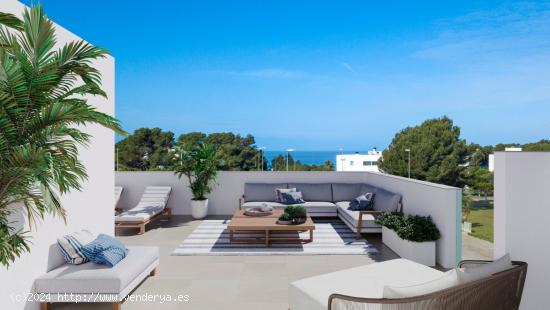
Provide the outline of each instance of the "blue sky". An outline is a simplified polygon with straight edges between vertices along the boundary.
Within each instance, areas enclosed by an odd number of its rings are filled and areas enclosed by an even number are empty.
[[[418,124],[428,118],[448,115],[461,127],[463,138],[483,145],[504,142],[528,142],[550,137],[550,3],[536,2],[468,1],[345,1],[271,1],[91,1],[41,0],[48,15],[57,22],[94,44],[108,48],[116,58],[116,112],[128,132],[140,127],[160,127],[178,134],[190,131],[216,132],[227,131],[255,135],[258,144],[274,151],[291,147],[301,150],[368,149],[374,146],[385,148],[396,132],[405,127]]]

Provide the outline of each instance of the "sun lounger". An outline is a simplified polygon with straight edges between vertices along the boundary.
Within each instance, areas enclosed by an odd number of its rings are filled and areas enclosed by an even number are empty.
[[[139,234],[143,234],[145,231],[145,225],[159,219],[163,216],[170,216],[171,212],[170,208],[166,208],[170,195],[171,187],[165,186],[148,186],[144,191],[140,201],[134,208],[125,211],[115,217],[115,227],[120,228],[126,227],[127,228],[139,228]]]

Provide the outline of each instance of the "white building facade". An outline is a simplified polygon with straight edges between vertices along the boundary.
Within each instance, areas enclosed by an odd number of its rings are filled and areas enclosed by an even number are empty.
[[[378,160],[382,157],[382,152],[375,149],[371,149],[367,154],[354,153],[356,154],[340,154],[336,156],[336,171],[351,171],[374,172],[379,172],[378,165]]]

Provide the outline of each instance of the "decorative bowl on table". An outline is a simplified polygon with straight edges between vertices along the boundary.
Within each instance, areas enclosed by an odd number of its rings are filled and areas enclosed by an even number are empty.
[[[244,212],[245,215],[252,216],[267,216],[273,214],[273,210],[268,210],[264,208],[258,207],[252,207],[250,208],[246,208]]]

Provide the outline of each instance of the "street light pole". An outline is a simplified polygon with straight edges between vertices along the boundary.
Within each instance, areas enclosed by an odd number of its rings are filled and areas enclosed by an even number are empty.
[[[264,171],[263,167],[264,165],[264,161],[263,150],[264,150],[267,148],[263,146],[258,148],[260,152],[260,157],[261,167],[261,171]]]
[[[408,154],[408,178],[412,177],[410,176],[411,162],[411,150],[409,149],[405,149],[405,152],[409,153]]]
[[[286,166],[286,171],[289,171],[289,160],[290,152],[294,151],[295,150],[290,148],[285,151],[287,151]]]

